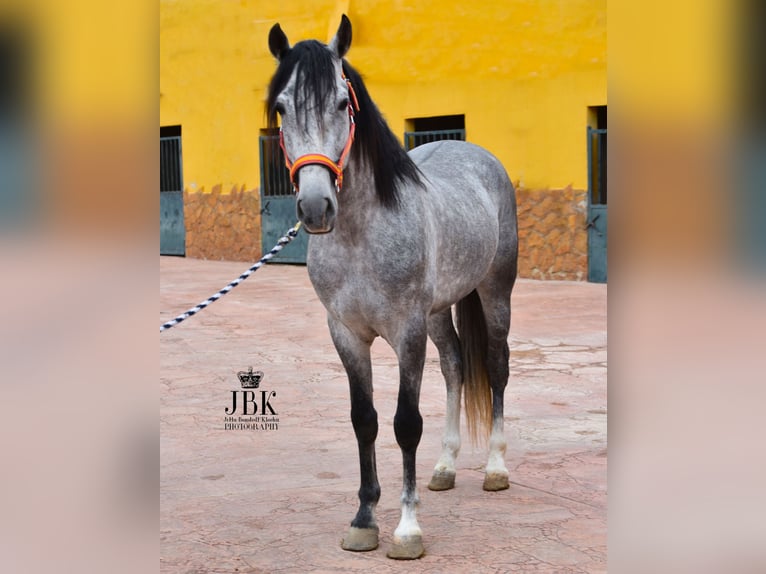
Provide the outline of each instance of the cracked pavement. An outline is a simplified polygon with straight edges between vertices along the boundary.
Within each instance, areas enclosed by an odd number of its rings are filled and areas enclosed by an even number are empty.
[[[486,448],[472,446],[464,431],[455,489],[436,493],[425,488],[440,451],[446,396],[436,351],[430,340],[421,393],[424,432],[418,451],[419,520],[427,553],[416,562],[396,562],[384,556],[399,518],[402,460],[392,431],[399,377],[393,351],[379,338],[373,346],[373,374],[380,429],[377,441],[377,464],[382,493],[377,510],[381,547],[365,554],[342,551],[339,544],[357,508],[358,466],[356,443],[350,421],[347,381],[326,327],[324,310],[313,292],[304,266],[267,265],[217,303],[160,335],[160,422],[161,433],[160,568],[166,573],[419,572],[461,573],[468,572],[606,572],[607,468],[607,286],[580,282],[518,280],[512,297],[511,375],[506,393],[507,466],[510,472],[511,489],[499,492],[482,491]],[[166,321],[211,295],[246,269],[249,264],[160,257],[160,322]],[[254,430],[225,429],[225,409],[231,409],[233,391],[243,398],[237,372],[250,369],[264,373],[247,418]],[[260,423],[261,391],[277,393],[268,401],[278,420],[276,427]]]

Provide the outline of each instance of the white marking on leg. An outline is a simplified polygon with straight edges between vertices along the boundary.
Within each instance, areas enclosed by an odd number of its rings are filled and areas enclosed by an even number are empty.
[[[443,473],[445,472],[454,473],[456,460],[461,447],[460,430],[460,419],[461,397],[458,386],[457,392],[450,390],[448,393],[445,431],[442,442],[442,453],[434,468],[434,473]]]
[[[508,471],[505,465],[504,459],[507,443],[504,435],[503,422],[503,418],[500,417],[493,421],[493,426],[490,438],[488,462],[486,468],[486,474],[489,475],[491,474],[508,475]]]
[[[401,518],[399,523],[394,533],[394,539],[403,539],[407,537],[418,536],[422,536],[422,531],[417,521],[416,512],[416,508],[420,500],[416,493],[414,499],[410,501],[405,500],[405,496],[403,494]]]

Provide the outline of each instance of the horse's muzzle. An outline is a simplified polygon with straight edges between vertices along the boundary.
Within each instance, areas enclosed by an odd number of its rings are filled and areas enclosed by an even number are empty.
[[[300,198],[297,202],[297,215],[299,219],[303,224],[305,230],[311,234],[321,234],[331,232],[334,228],[336,216],[336,211],[334,203],[329,199],[325,197],[316,197],[312,198]]]

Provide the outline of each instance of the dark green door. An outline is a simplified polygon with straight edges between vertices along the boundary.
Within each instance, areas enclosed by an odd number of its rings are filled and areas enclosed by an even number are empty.
[[[588,176],[589,181],[587,221],[588,243],[588,281],[607,283],[607,230],[608,226],[607,199],[607,129],[596,129],[588,127]]]
[[[295,197],[289,177],[289,172],[285,166],[284,156],[280,147],[278,135],[262,135],[259,139],[259,146],[261,173],[261,185],[260,189],[261,211],[262,249],[264,253],[268,252],[287,231],[296,224],[297,220],[295,201]],[[308,235],[301,229],[295,239],[271,260],[275,262],[305,264],[308,244]]]
[[[181,136],[176,136],[160,137],[160,152],[161,156],[160,173],[160,255],[185,255],[185,231],[183,207],[183,193],[181,151]]]

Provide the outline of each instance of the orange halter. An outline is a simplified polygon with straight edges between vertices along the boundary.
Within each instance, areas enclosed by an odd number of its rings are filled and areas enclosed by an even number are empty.
[[[322,165],[330,169],[336,175],[335,185],[336,189],[336,193],[340,191],[343,181],[343,167],[351,148],[354,139],[355,129],[355,110],[359,111],[359,104],[354,90],[348,78],[342,73],[342,79],[346,82],[350,97],[348,108],[350,123],[349,135],[346,143],[338,161],[335,162],[326,155],[315,153],[306,154],[297,158],[294,162],[290,161],[289,157],[284,145],[283,133],[280,126],[280,146],[284,154],[286,167],[288,168],[290,176],[290,180],[296,193],[298,192],[298,186],[295,180],[295,176],[300,168],[308,165],[315,164]]]

